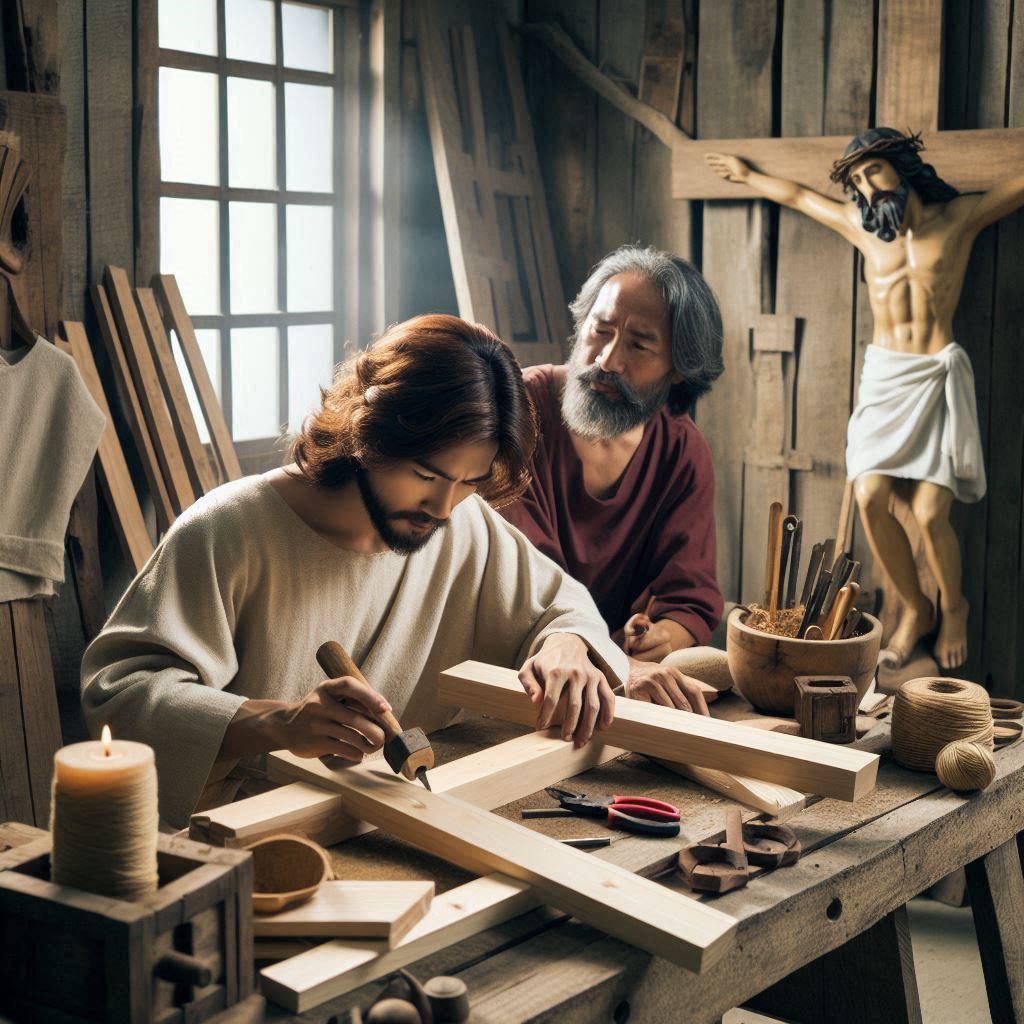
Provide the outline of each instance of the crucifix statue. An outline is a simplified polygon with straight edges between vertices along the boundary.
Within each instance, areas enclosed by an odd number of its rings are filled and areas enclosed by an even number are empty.
[[[953,338],[952,324],[973,242],[982,229],[1024,205],[1024,174],[1013,177],[982,193],[960,194],[920,158],[921,137],[881,126],[853,138],[830,175],[854,201],[838,201],[793,181],[758,173],[739,157],[709,152],[704,159],[719,175],[810,217],[843,236],[861,252],[874,320],[873,340],[866,353],[857,403],[848,425],[846,462],[871,550],[903,601],[903,611],[881,659],[894,668],[902,665],[918,641],[938,628],[933,654],[943,668],[952,669],[965,661],[968,604],[962,592],[960,548],[948,516],[954,499],[974,503],[984,496],[986,485],[971,366],[967,353]],[[890,509],[896,486],[907,488],[911,510],[921,529],[927,563],[940,588],[938,610],[922,593],[908,536]]]

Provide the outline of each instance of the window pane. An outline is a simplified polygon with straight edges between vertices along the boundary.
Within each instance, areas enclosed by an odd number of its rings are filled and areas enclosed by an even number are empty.
[[[275,63],[275,47],[274,6],[272,0],[226,0],[226,54],[228,58],[265,63]]]
[[[217,54],[216,0],[159,0],[158,29],[159,46],[163,48],[213,55]]]
[[[327,192],[333,189],[333,127],[332,123],[333,93],[332,88],[293,83],[286,83],[285,88],[285,113],[287,186],[289,190]]]
[[[290,312],[329,311],[333,309],[332,207],[288,205],[287,211],[287,307]]]
[[[283,63],[288,67],[331,73],[333,69],[332,50],[332,12],[328,9],[297,3],[286,2],[282,5]]]
[[[231,331],[232,403],[232,435],[236,441],[240,441],[278,436],[280,429],[279,400],[279,346],[278,329],[270,327],[235,329]]]
[[[162,180],[214,185],[219,184],[218,163],[218,80],[215,74],[161,67],[159,77],[159,122]]]
[[[304,419],[320,402],[320,388],[330,384],[334,366],[333,341],[333,329],[330,324],[293,326],[288,329],[288,387],[289,429],[293,434],[298,432]]]
[[[204,416],[183,355],[177,333],[172,330],[170,336],[174,355],[201,441],[205,444],[211,442]],[[206,369],[219,399],[221,393],[220,350],[220,331],[207,329],[195,331],[196,336]]]
[[[227,82],[229,159],[229,185],[240,188],[276,188],[275,87],[272,83],[250,79],[229,77]]]
[[[277,233],[276,206],[268,203],[233,202],[229,204],[230,228],[230,255],[231,311],[235,313],[273,312],[278,310],[277,271]]]
[[[219,240],[219,210],[217,201],[167,198],[160,199],[160,222],[161,272],[175,275],[187,309],[192,316],[221,313]]]

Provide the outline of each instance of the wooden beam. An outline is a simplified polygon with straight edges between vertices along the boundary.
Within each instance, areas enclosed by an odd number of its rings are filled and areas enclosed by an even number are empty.
[[[303,1012],[438,951],[535,908],[540,901],[529,885],[503,874],[495,873],[463,884],[435,898],[427,914],[393,950],[387,950],[382,942],[331,941],[261,971],[261,989],[269,998],[294,1013]]]
[[[198,498],[211,490],[217,485],[197,430],[196,423],[174,357],[153,290],[139,286],[135,291],[139,315],[150,346],[167,406],[194,493]]]
[[[794,789],[731,773],[655,758],[651,758],[656,764],[683,777],[688,778],[730,799],[764,812],[781,821],[790,818],[806,806],[806,796]]]
[[[704,163],[704,154],[711,152],[721,152],[739,156],[764,173],[796,181],[834,198],[842,198],[841,189],[828,180],[833,162],[841,156],[851,138],[848,134],[816,137],[716,139],[676,144],[673,149],[672,193],[675,198],[696,199],[745,199],[760,198],[751,188],[723,180]],[[998,182],[1017,174],[1024,160],[1024,128],[924,132],[922,138],[926,147],[921,158],[935,166],[941,177],[962,192],[984,192]]]
[[[230,433],[218,398],[203,359],[191,320],[188,314],[174,275],[162,274],[155,279],[154,284],[165,310],[170,325],[177,335],[181,349],[207,425],[213,449],[220,464],[225,481],[240,479],[242,472]]]
[[[352,813],[399,838],[476,873],[502,872],[531,885],[543,899],[607,933],[698,973],[713,965],[732,945],[736,923],[733,918],[621,868],[597,859],[449,795],[429,792],[417,783],[404,781],[387,770],[337,772],[335,783]]]
[[[931,132],[938,128],[939,96],[944,4],[941,0],[881,0],[879,7],[877,75],[876,125]],[[939,173],[947,181],[951,176],[944,168]]]
[[[377,939],[383,941],[388,948],[394,947],[428,913],[434,894],[434,883],[430,881],[353,881],[325,881],[310,900],[277,913],[254,915],[254,936],[259,937],[309,937]]]
[[[12,603],[0,603],[0,812],[5,820],[27,823],[33,821],[32,790],[26,753],[21,692],[19,682],[12,618]]]
[[[100,479],[106,501],[123,549],[136,573],[140,571],[152,553],[154,545],[147,528],[138,498],[133,485],[84,327],[81,323],[62,321],[62,328],[66,340],[58,339],[58,345],[72,356],[91,396],[104,414],[105,424],[99,445]]]
[[[530,733],[433,768],[428,775],[434,791],[446,793],[489,811],[624,754],[624,750],[597,742],[578,750],[561,739],[557,730]],[[372,830],[372,826],[344,813],[344,803],[335,795],[321,793],[317,801],[307,786],[298,790],[293,786],[192,817],[197,826],[197,837],[207,835],[211,841],[230,838],[232,846],[248,843],[265,834],[297,827],[294,813],[302,813],[302,833],[326,845]],[[283,750],[269,755],[267,769],[272,781],[299,779],[338,792],[344,788],[338,783],[352,771],[370,771],[379,766],[375,760],[356,768],[331,769],[317,759],[302,758]]]
[[[180,514],[194,502],[195,498],[171,422],[152,356],[150,352],[125,269],[109,264],[105,269],[104,278],[108,297],[118,329],[156,455],[176,514]]]
[[[845,800],[856,800],[874,788],[879,759],[876,755],[793,736],[770,733],[617,696],[614,722],[600,734],[602,740],[640,753],[729,772],[742,767],[743,774],[800,790]],[[468,660],[441,673],[438,686],[438,701],[511,722],[532,724],[538,712],[521,687],[516,671]]]

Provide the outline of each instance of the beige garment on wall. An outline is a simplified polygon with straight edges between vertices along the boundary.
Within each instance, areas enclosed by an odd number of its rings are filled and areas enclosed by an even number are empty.
[[[64,581],[64,539],[72,503],[86,476],[104,428],[104,416],[88,392],[72,358],[40,337],[30,348],[0,351],[0,602],[54,594],[54,584]]]
[[[609,668],[613,687],[626,678],[629,662],[612,640],[587,590],[544,556],[482,500],[471,496],[454,509],[449,524],[416,554],[360,554],[330,544],[301,520],[264,477],[251,477],[216,488],[179,517],[88,650],[82,667],[83,705],[93,735],[109,722],[115,736],[147,742],[156,750],[162,819],[181,828],[202,798],[226,729],[239,706],[248,698],[301,699],[324,678],[314,654],[326,640],[340,641],[369,680],[389,701],[405,727],[440,728],[457,713],[436,703],[436,681],[441,670],[467,659],[518,668],[552,632],[577,633]],[[214,780],[226,773],[217,763]]]

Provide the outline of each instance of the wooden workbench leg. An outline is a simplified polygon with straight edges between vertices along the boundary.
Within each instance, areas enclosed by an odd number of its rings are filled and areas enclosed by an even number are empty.
[[[966,875],[993,1024],[1024,1022],[1024,881],[1016,839],[1012,839],[966,866]]]
[[[745,1004],[755,1010],[807,1024],[826,1024],[839,1020],[847,1024],[921,1024],[922,1018],[910,938],[908,915],[905,905],[892,912],[872,927],[831,952],[800,969]],[[858,979],[871,978],[871,985],[859,984]]]

